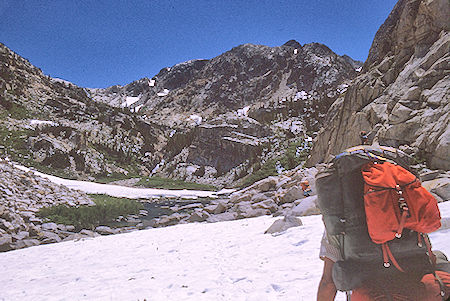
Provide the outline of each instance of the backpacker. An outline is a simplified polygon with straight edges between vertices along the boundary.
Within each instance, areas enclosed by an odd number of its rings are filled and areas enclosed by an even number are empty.
[[[340,250],[343,260],[335,263],[333,267],[333,279],[337,289],[345,291],[352,290],[373,279],[381,279],[387,283],[403,278],[420,280],[425,274],[434,273],[435,268],[430,260],[433,255],[427,234],[440,228],[440,215],[436,200],[424,189],[420,186],[420,182],[415,175],[408,170],[410,158],[404,153],[396,149],[388,147],[364,145],[348,149],[319,168],[316,178],[316,185],[318,197],[318,204],[321,210],[329,241]]]

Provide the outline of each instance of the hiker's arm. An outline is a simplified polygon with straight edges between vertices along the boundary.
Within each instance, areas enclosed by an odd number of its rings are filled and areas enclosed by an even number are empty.
[[[324,259],[324,267],[322,277],[320,282],[319,285],[317,296],[317,301],[333,301],[336,295],[336,287],[333,281],[332,276],[332,270],[334,263],[333,261],[326,257]]]

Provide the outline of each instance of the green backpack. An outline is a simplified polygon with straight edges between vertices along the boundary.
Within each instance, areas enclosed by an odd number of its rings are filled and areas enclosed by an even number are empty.
[[[342,256],[343,260],[336,262],[333,267],[333,280],[338,290],[348,291],[360,286],[365,282],[375,279],[382,279],[387,282],[405,277],[419,280],[426,274],[435,272],[428,254],[430,248],[427,234],[420,234],[411,230],[405,229],[400,238],[388,242],[389,250],[398,265],[402,267],[403,272],[392,266],[387,268],[383,260],[384,252],[379,244],[374,243],[369,236],[364,205],[364,183],[361,168],[368,163],[378,161],[395,163],[408,170],[411,158],[402,151],[390,147],[362,145],[348,149],[330,160],[326,163],[318,166],[318,172],[316,176],[316,186],[318,197],[318,204],[322,214],[329,242],[338,248]]]

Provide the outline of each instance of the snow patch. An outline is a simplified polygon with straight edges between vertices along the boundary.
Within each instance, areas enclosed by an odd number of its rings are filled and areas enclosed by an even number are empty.
[[[342,84],[337,87],[337,91],[340,93],[342,93],[346,92],[349,86],[348,84]]]
[[[243,116],[248,117],[248,113],[250,109],[250,106],[246,106],[246,107],[237,110],[237,115],[241,117]]]
[[[355,71],[357,72],[361,72],[362,68],[363,67],[358,67],[360,68],[356,68]]]
[[[152,175],[158,171],[165,163],[165,160],[163,159],[152,169],[151,173]]]
[[[200,125],[202,122],[203,118],[201,116],[195,115],[190,115],[189,120],[190,120],[194,121],[196,125]]]
[[[75,85],[71,82],[63,79],[57,78],[51,78],[52,83],[53,82],[56,82],[61,83],[67,86],[71,85]]]
[[[58,126],[59,124],[52,121],[35,120],[30,120],[30,125],[45,125],[54,126]]]
[[[135,188],[116,185],[95,183],[91,182],[74,180],[63,179],[55,176],[44,174],[16,164],[15,167],[28,172],[30,171],[37,175],[48,179],[52,182],[61,185],[63,185],[69,188],[82,191],[86,193],[95,194],[106,194],[111,196],[138,199],[148,199],[164,197],[171,198],[177,198],[179,197],[191,199],[195,199],[202,197],[217,198],[217,193],[210,191],[186,190],[170,190],[164,189],[142,188]],[[164,164],[162,159],[160,166]]]
[[[139,105],[134,108],[134,112],[138,113],[137,112],[143,107],[143,104]]]
[[[154,87],[156,83],[156,80],[152,79],[150,79],[148,83],[149,85],[149,87]]]
[[[123,107],[128,107],[140,100],[140,95],[136,97],[133,97],[127,96],[126,99],[126,101],[120,105]]]
[[[302,91],[297,92],[294,98],[294,101],[301,99],[302,100],[306,100],[310,97],[308,93],[306,91],[302,90]]]
[[[162,97],[167,96],[169,94],[170,90],[166,89],[165,89],[161,92],[157,93],[157,96]]]

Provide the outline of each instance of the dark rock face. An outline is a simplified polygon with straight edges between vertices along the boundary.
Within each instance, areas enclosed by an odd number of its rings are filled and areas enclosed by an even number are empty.
[[[450,166],[450,116],[450,78],[448,65],[450,45],[450,38],[448,16],[450,12],[450,3],[444,0],[422,1],[400,0],[392,12],[376,34],[367,60],[364,64],[363,73],[355,79],[345,95],[339,98],[329,110],[324,125],[314,146],[309,164],[314,164],[323,160],[332,154],[336,154],[346,148],[360,143],[359,134],[361,130],[372,131],[374,142],[401,148],[416,156],[420,160],[425,160],[429,167],[448,170]]]
[[[232,116],[227,118],[220,117],[196,128],[193,141],[189,148],[189,154],[187,158],[187,163],[203,166],[213,166],[219,175],[223,174],[235,167],[252,158],[257,158],[261,153],[263,147],[266,141],[264,138],[272,134],[270,129],[249,118],[237,118]]]

